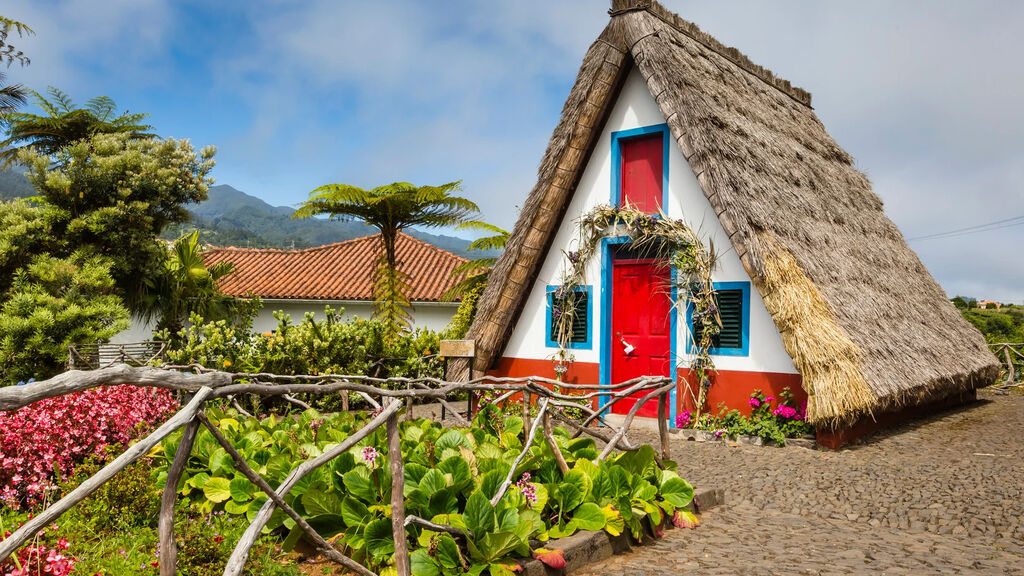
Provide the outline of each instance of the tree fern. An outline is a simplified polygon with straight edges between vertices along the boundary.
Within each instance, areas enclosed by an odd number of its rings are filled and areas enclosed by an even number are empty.
[[[116,103],[106,95],[90,99],[83,108],[78,108],[69,95],[55,87],[49,87],[45,95],[30,90],[34,102],[44,111],[43,115],[11,112],[3,115],[8,127],[8,138],[0,142],[0,161],[3,167],[9,166],[16,158],[22,148],[33,147],[40,153],[52,157],[75,142],[101,134],[126,134],[132,139],[153,139],[152,126],[144,123],[149,114],[127,112],[115,117]]]
[[[331,184],[319,187],[311,192],[310,199],[300,204],[292,218],[305,218],[326,214],[333,219],[362,221],[380,230],[382,253],[374,274],[374,318],[383,321],[388,328],[389,336],[397,335],[399,331],[410,326],[411,322],[408,278],[400,270],[395,245],[398,233],[410,227],[442,227],[459,225],[480,212],[478,206],[468,199],[452,194],[461,190],[461,180],[436,186],[418,186],[405,182],[396,182],[368,190],[346,184]]]

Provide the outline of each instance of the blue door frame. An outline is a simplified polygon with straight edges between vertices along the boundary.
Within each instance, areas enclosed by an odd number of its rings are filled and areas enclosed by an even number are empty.
[[[613,269],[612,271],[614,246],[629,243],[633,240],[629,236],[603,237],[601,244],[601,314],[599,348],[599,385],[611,385],[611,359],[612,341],[611,328]],[[677,324],[678,312],[677,308],[676,271],[673,266],[670,272],[672,283],[670,299],[671,308],[670,329],[670,377],[677,382],[677,350],[678,328]],[[677,386],[671,390],[669,397],[669,427],[675,427],[677,409],[676,404]],[[599,396],[599,412],[603,412],[609,401],[610,395],[604,394]]]

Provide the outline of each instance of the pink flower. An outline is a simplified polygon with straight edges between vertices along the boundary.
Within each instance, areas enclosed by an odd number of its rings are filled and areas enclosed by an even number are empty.
[[[689,426],[692,421],[692,415],[690,410],[684,410],[678,414],[676,418],[676,428],[685,428]]]
[[[520,480],[515,484],[531,507],[535,504],[537,500],[536,489],[534,485],[529,482],[530,475],[528,472],[523,474]]]
[[[161,421],[178,406],[170,392],[125,385],[99,388],[39,401],[14,412],[0,413],[0,487],[0,499],[10,508],[38,504],[53,490],[53,476],[69,477],[76,466],[91,454],[105,457],[107,446],[126,445],[137,436],[139,427],[150,428]]]
[[[755,408],[759,407],[761,403],[759,399],[757,397],[753,396],[749,399],[749,406],[753,408]]]
[[[365,462],[371,466],[373,466],[379,454],[375,448],[371,446],[363,447],[362,454],[362,458]]]

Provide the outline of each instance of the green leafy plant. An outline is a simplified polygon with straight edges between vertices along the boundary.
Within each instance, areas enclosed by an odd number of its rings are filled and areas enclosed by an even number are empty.
[[[572,439],[562,427],[554,430],[555,441],[571,469],[560,472],[551,449],[544,441],[535,441],[514,471],[511,464],[523,449],[524,422],[520,416],[506,416],[494,405],[485,405],[468,428],[447,428],[424,418],[400,423],[406,513],[462,531],[461,536],[410,525],[411,559],[415,574],[511,574],[514,558],[531,555],[531,538],[541,542],[586,530],[604,530],[616,535],[628,530],[635,539],[644,539],[645,527],[658,532],[666,520],[686,514],[694,489],[676,474],[672,461],[660,467],[650,446],[596,463],[597,447],[591,439]],[[393,561],[393,538],[390,516],[391,483],[385,434],[379,429],[346,453],[307,477],[285,496],[285,501],[346,553],[375,571],[388,570]],[[318,455],[332,445],[342,441],[366,423],[368,416],[358,413],[324,414],[312,409],[294,417],[240,418],[234,411],[210,411],[210,418],[252,467],[272,485],[280,484],[299,461]],[[197,513],[253,518],[267,498],[237,472],[232,460],[205,430],[198,437],[179,490]],[[296,545],[304,533],[278,509],[266,528],[281,535],[285,549]],[[165,440],[162,467],[174,457],[180,435]],[[502,483],[510,473],[517,482],[495,500]]]

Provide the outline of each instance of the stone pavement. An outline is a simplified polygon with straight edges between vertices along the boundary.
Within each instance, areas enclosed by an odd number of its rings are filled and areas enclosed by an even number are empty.
[[[681,475],[697,486],[725,488],[727,504],[704,513],[702,526],[694,531],[671,530],[661,541],[580,571],[579,575],[644,574],[1024,574],[1024,396],[998,396],[982,393],[979,402],[868,437],[864,442],[835,453],[791,446],[782,448],[672,441],[673,458],[679,462]],[[631,438],[654,443],[656,437],[642,431]]]

